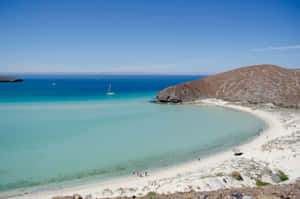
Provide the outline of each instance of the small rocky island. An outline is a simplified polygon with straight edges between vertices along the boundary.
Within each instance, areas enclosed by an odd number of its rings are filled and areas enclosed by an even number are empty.
[[[287,69],[279,66],[266,64],[264,65],[256,65],[240,68],[226,72],[210,76],[197,80],[169,87],[159,92],[156,97],[159,103],[176,103],[187,102],[200,99],[211,98],[215,98],[230,101],[238,101],[256,104],[257,103],[272,103],[278,105],[300,107],[300,69]]]
[[[23,80],[18,78],[6,77],[0,77],[0,82],[22,82]]]

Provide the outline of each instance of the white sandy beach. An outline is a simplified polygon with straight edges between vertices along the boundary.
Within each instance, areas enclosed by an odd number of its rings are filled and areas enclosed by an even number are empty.
[[[289,180],[283,183],[291,182],[300,177],[300,112],[292,109],[272,109],[271,105],[256,109],[256,108],[237,105],[214,99],[208,99],[200,101],[198,105],[215,105],[239,110],[248,112],[262,119],[268,124],[269,128],[254,139],[247,143],[237,147],[244,153],[242,156],[234,156],[232,150],[227,151],[199,160],[150,173],[150,176],[144,177],[138,177],[132,176],[95,183],[66,188],[59,190],[31,193],[10,198],[31,199],[35,198],[42,199],[49,199],[55,196],[63,196],[77,194],[84,196],[90,195],[94,198],[98,197],[133,196],[137,196],[144,195],[151,191],[159,193],[171,193],[181,191],[188,191],[192,190],[199,191],[215,190],[221,188],[248,186],[255,186],[255,179],[260,179],[264,181],[276,184],[271,177],[271,173],[279,169],[283,171],[289,176]],[[238,181],[227,175],[233,171],[239,171],[243,178],[243,181]],[[222,173],[225,175],[215,175]]]

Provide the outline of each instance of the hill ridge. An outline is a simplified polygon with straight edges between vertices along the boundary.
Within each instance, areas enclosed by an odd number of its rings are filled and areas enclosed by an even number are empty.
[[[276,65],[266,64],[261,65],[255,65],[243,67],[224,72],[206,77],[198,80],[192,81],[169,87],[161,91],[157,95],[157,99],[159,102],[166,103],[170,102],[175,103],[190,101],[206,98],[215,98],[233,101],[240,101],[252,103],[270,103],[286,105],[300,105],[300,69],[287,69]]]

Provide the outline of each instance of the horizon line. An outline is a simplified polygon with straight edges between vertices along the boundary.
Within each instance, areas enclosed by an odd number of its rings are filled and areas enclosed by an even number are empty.
[[[191,75],[195,76],[204,75],[208,75],[217,74],[215,73],[209,73],[201,72],[203,73],[197,72],[156,72],[158,73],[154,72],[0,72],[0,75]]]

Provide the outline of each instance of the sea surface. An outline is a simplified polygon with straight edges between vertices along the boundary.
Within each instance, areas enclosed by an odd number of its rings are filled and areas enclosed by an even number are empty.
[[[131,175],[133,171],[146,171],[150,174],[155,169],[165,167],[206,156],[238,145],[254,137],[258,132],[267,127],[263,121],[247,113],[218,107],[189,105],[162,105],[149,102],[155,98],[157,92],[165,87],[201,78],[203,76],[149,75],[18,75],[25,80],[20,83],[0,83],[0,192],[15,190],[23,191],[56,188],[121,176]],[[106,95],[109,83],[116,95],[110,96]]]

